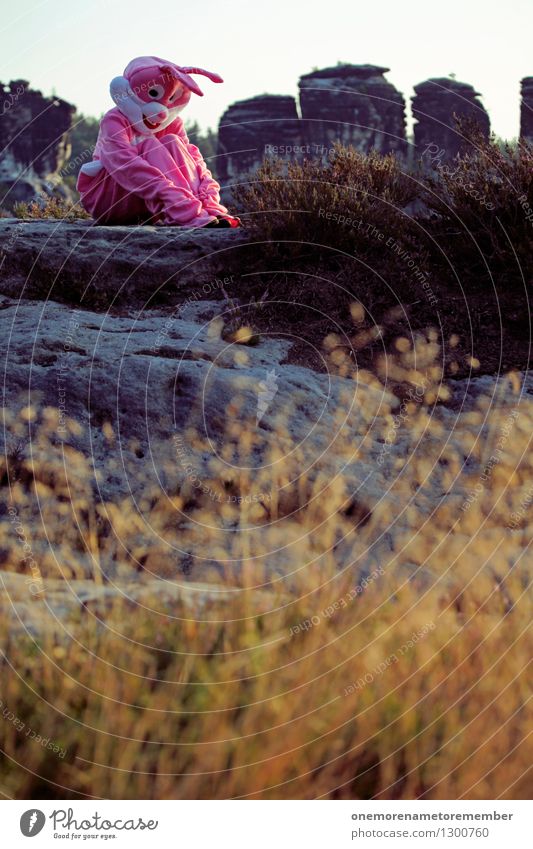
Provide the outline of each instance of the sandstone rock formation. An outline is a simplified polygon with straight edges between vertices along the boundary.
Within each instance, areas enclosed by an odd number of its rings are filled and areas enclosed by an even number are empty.
[[[414,134],[415,156],[429,158],[438,155],[439,161],[452,161],[458,153],[468,151],[469,145],[461,136],[456,127],[455,115],[475,120],[484,136],[488,138],[490,131],[490,119],[477,93],[471,85],[448,78],[433,78],[419,84],[414,88],[415,95],[412,99],[412,110],[415,121]]]
[[[292,96],[264,95],[235,103],[225,112],[220,121],[217,170],[224,188],[258,166],[265,157],[276,156],[288,161],[295,160],[325,158],[337,141],[365,152],[375,149],[383,153],[394,152],[404,155],[406,150],[404,98],[383,75],[388,69],[372,65],[340,65],[306,74],[299,80],[301,117]]]
[[[1,113],[0,136],[0,207],[10,208],[16,201],[30,201],[50,192],[46,184],[63,166],[68,156],[69,148],[67,132],[70,128],[75,107],[61,99],[44,97],[41,92],[32,90],[25,80],[17,80],[5,85],[0,84]]]
[[[291,155],[300,144],[300,130],[295,99],[291,96],[265,94],[232,104],[223,115],[219,123],[218,142],[217,172],[223,187],[259,165],[266,155],[287,152]]]
[[[266,155],[274,155],[285,159],[326,158],[336,141],[366,153],[373,149],[384,154],[392,152],[411,160],[424,157],[429,161],[452,161],[458,153],[468,151],[469,145],[457,131],[455,115],[475,120],[485,138],[490,134],[490,119],[475,89],[470,85],[451,78],[433,78],[416,85],[412,105],[414,120],[414,150],[409,152],[406,137],[405,98],[384,76],[389,69],[375,65],[342,64],[306,74],[299,80],[299,115],[295,100],[291,96],[264,95],[237,102],[228,108],[220,122],[217,168],[223,185],[224,197],[230,201],[229,185],[257,167]],[[521,138],[533,139],[533,76],[522,80]]]
[[[59,409],[53,439],[82,452],[90,460],[89,484],[104,503],[132,497],[148,521],[144,500],[149,493],[165,493],[168,498],[204,499],[204,509],[216,519],[222,503],[235,507],[235,498],[252,499],[268,513],[272,483],[267,459],[271,445],[287,453],[299,449],[308,468],[306,478],[346,474],[353,488],[370,501],[382,497],[391,461],[374,469],[365,462],[338,453],[341,426],[357,434],[388,404],[395,404],[395,397],[363,382],[349,381],[284,363],[291,342],[266,338],[250,348],[228,344],[220,335],[220,325],[228,309],[226,303],[198,302],[164,312],[148,310],[140,314],[115,315],[83,310],[56,303],[5,299],[0,306],[5,332],[0,341],[1,357],[10,375],[4,389],[3,404],[14,412],[30,400],[36,409]],[[181,526],[179,547],[165,554],[158,550],[158,575],[168,560],[168,575],[177,576],[188,560],[194,580],[202,580],[212,561],[211,543],[201,523]],[[250,539],[273,576],[301,568],[302,547],[286,548],[291,536],[301,537],[301,525],[289,518],[284,524],[284,545],[278,552],[276,525],[256,528]],[[253,471],[246,486],[235,464],[222,460],[233,418],[227,409],[240,403],[239,421],[248,421],[258,438],[247,460]],[[277,392],[256,426],[262,382],[274,368],[277,374]],[[47,455],[36,439],[21,449],[37,468]],[[360,564],[362,570],[390,545],[388,539],[379,539]],[[305,543],[310,563],[317,563],[312,536]],[[93,572],[90,555],[80,557],[88,579]],[[69,562],[59,539],[55,549],[59,562]],[[43,538],[41,550],[33,543],[36,556],[45,560],[47,544]],[[113,563],[107,563],[104,573],[115,578]],[[282,433],[276,424],[279,418],[284,422]],[[376,441],[374,451],[377,456],[382,446]],[[201,441],[190,436],[195,428]]]
[[[406,149],[405,124],[405,102],[403,96],[383,75],[390,69],[374,65],[356,65],[346,64],[314,71],[301,77],[299,83],[303,143],[310,146],[312,155],[325,156],[336,141],[365,152],[374,149],[382,153],[394,152],[404,154]]]
[[[533,77],[525,77],[521,83],[521,99],[520,122],[520,138],[528,141],[533,145]]]

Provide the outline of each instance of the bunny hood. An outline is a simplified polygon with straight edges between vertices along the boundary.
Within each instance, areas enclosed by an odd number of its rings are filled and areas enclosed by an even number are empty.
[[[215,83],[222,83],[222,79],[218,74],[190,66],[179,66],[155,56],[143,56],[133,60],[126,66],[123,76],[115,77],[110,84],[111,97],[119,110],[128,120],[139,135],[148,136],[161,131],[171,123],[188,103],[192,93],[203,97],[202,91],[190,74],[199,74],[207,77]]]

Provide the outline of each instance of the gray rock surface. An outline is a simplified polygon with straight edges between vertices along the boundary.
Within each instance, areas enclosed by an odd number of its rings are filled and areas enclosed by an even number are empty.
[[[3,238],[16,233],[11,247],[4,242],[3,292],[16,291],[0,300],[2,387],[5,501],[0,512],[0,565],[10,560],[9,572],[0,571],[6,589],[2,609],[33,634],[59,630],[88,610],[102,617],[120,595],[165,612],[222,599],[219,590],[207,587],[215,569],[238,585],[241,573],[258,580],[253,603],[268,605],[268,583],[282,577],[284,591],[290,596],[294,576],[304,570],[307,582],[318,581],[327,568],[347,569],[357,582],[381,565],[392,587],[413,579],[423,587],[453,578],[434,574],[421,547],[408,549],[416,532],[430,545],[439,531],[438,510],[457,516],[500,435],[489,415],[495,407],[521,411],[506,441],[510,447],[527,431],[533,396],[532,379],[485,377],[453,383],[450,401],[418,416],[415,423],[396,417],[401,402],[368,373],[347,379],[289,363],[290,341],[264,335],[253,346],[228,341],[223,329],[233,307],[220,288],[203,290],[203,263],[245,245],[244,233],[187,233],[151,228],[88,228],[78,224],[24,223],[0,222]],[[68,244],[75,250],[69,279],[76,287],[76,269],[94,269],[107,256],[108,278],[99,282],[104,302],[120,288],[113,266],[132,274],[136,261],[148,270],[127,292],[136,305],[112,311],[87,309],[78,295],[74,304],[59,303],[46,287],[30,300],[12,255],[60,267]],[[13,575],[21,548],[7,511],[6,468],[19,470],[18,516],[34,556],[46,572],[44,598],[31,598],[25,574]],[[73,537],[72,493],[80,515],[94,503],[112,526],[97,560],[83,542]],[[482,532],[493,546],[502,538],[499,565],[516,556],[516,536],[511,542],[505,523],[511,507],[503,503],[485,522]],[[174,303],[152,309],[149,294],[177,263],[186,275],[178,275]],[[448,542],[451,564],[470,537],[461,530]],[[58,498],[57,461],[69,480],[65,493]],[[72,448],[87,459],[88,473],[81,467]],[[88,234],[84,249],[76,250],[81,231]],[[39,426],[47,421],[48,443],[41,439]],[[59,509],[65,509],[65,531],[58,519]]]
[[[173,437],[193,425],[211,444],[211,454],[217,454],[231,418],[227,408],[234,399],[240,403],[240,421],[249,421],[266,440],[274,433],[279,413],[283,414],[287,440],[307,444],[311,457],[330,443],[340,407],[346,407],[346,421],[359,430],[365,419],[360,410],[368,405],[365,415],[376,414],[383,405],[395,405],[394,395],[325,374],[318,374],[301,366],[283,364],[291,344],[284,340],[264,338],[255,347],[225,342],[220,333],[230,310],[225,301],[191,303],[171,311],[148,311],[121,316],[86,311],[49,301],[13,301],[3,299],[1,315],[5,333],[0,344],[2,361],[5,365],[4,405],[15,410],[32,397],[39,406],[58,407],[63,401],[63,415],[78,422],[84,430],[73,442],[91,456],[101,476],[101,492],[107,497],[117,497],[146,486],[147,459],[154,463],[152,482],[159,486],[158,470],[171,457],[176,466],[176,452]],[[137,454],[130,450],[122,457],[123,469],[110,472],[107,462],[110,450],[101,428],[108,421],[124,445],[135,444]],[[210,451],[198,458],[188,444],[184,451],[203,466],[209,462]],[[263,385],[271,371],[275,373],[275,387],[271,399]],[[268,400],[258,422],[259,393]],[[178,467],[178,478],[185,478],[185,459]],[[137,483],[135,470],[142,467],[142,481]]]
[[[212,457],[218,453],[236,412],[230,406],[237,401],[238,419],[256,429],[258,442],[253,455],[258,464],[282,422],[283,440],[300,446],[311,467],[320,456],[320,464],[330,471],[347,468],[351,482],[361,483],[370,472],[362,497],[371,505],[380,499],[397,457],[409,451],[413,436],[406,427],[396,430],[393,451],[387,453],[383,464],[374,464],[375,457],[383,453],[380,425],[400,403],[395,395],[364,377],[353,381],[286,362],[291,342],[266,335],[254,347],[225,340],[221,334],[233,306],[225,301],[192,301],[164,309],[125,312],[121,315],[86,310],[48,300],[38,301],[3,299],[0,304],[1,323],[0,358],[3,365],[3,406],[15,410],[32,401],[36,406],[62,408],[62,418],[76,421],[83,428],[74,438],[58,421],[57,442],[70,442],[92,458],[103,497],[114,498],[145,488],[147,470],[155,487],[162,484],[166,462],[171,459],[177,476],[168,487],[186,478],[186,458],[176,464],[175,436],[195,427],[204,441],[203,453],[187,442],[183,450],[205,472]],[[505,406],[513,397],[508,379],[488,376],[452,382],[449,402],[434,409],[430,419],[444,425],[453,443],[467,429],[474,431],[479,425],[469,417],[473,410]],[[365,435],[370,446],[363,460],[347,464],[335,451],[335,438],[345,434]],[[521,393],[514,403],[533,399],[533,377],[523,377]],[[118,438],[111,447],[101,428],[108,422]],[[108,462],[112,454],[118,462],[118,468]],[[376,426],[366,434],[367,422]]]
[[[381,568],[391,592],[405,581],[415,580],[421,592],[438,582],[442,592],[454,578],[452,566],[471,537],[457,530],[449,539],[450,573],[435,575],[423,552],[443,533],[435,517],[441,509],[458,516],[499,435],[487,416],[496,407],[518,407],[522,429],[533,406],[533,380],[523,380],[519,396],[508,380],[485,377],[455,384],[450,405],[437,407],[415,426],[400,424],[385,452],[384,439],[400,401],[371,381],[342,379],[285,363],[289,342],[264,338],[254,347],[229,344],[219,336],[226,302],[189,303],[169,316],[168,309],[121,316],[79,310],[51,301],[4,301],[2,307],[3,406],[13,412],[30,403],[36,411],[60,407],[50,435],[67,470],[69,498],[82,480],[81,505],[87,502],[86,489],[103,506],[120,541],[100,553],[98,567],[84,545],[72,552],[71,534],[61,535],[56,502],[29,503],[17,509],[35,560],[48,569],[41,596],[28,593],[28,576],[0,572],[4,593],[0,607],[14,622],[14,633],[52,634],[68,642],[71,627],[87,616],[110,623],[114,602],[127,598],[133,614],[140,605],[167,615],[196,616],[225,604],[219,587],[209,586],[214,571],[232,575],[232,587],[245,567],[254,584],[254,610],[269,609],[268,582],[281,579],[288,599],[296,576],[305,569],[306,581],[316,584],[332,562],[353,574],[354,585]],[[18,432],[26,469],[40,469],[37,479],[46,492],[51,449],[43,447],[32,422]],[[499,551],[500,569],[517,551],[517,538],[509,539],[503,506],[487,519],[477,537]],[[306,480],[316,506],[302,526],[293,496]],[[0,551],[15,547],[12,524],[5,512],[0,518]],[[253,439],[243,461],[238,459],[239,424],[248,423]],[[158,521],[162,501],[171,505],[179,494],[180,503],[165,524]],[[88,475],[78,469],[69,453],[72,447],[89,459]],[[279,465],[277,486],[269,469],[274,447]],[[256,502],[256,512],[248,515],[239,500]],[[334,516],[334,534],[317,530]],[[425,541],[414,552],[409,546],[416,533]],[[229,438],[237,448],[237,455],[224,455]],[[419,464],[420,472],[403,475],[402,469]],[[447,457],[459,465],[451,479]],[[267,398],[258,421],[259,397]],[[280,518],[272,522],[273,498]],[[8,428],[4,449],[10,450]]]
[[[156,610],[160,616],[174,617],[178,615],[192,619],[199,616],[215,616],[221,605],[231,600],[231,591],[224,592],[207,584],[178,582],[174,583],[153,579],[139,581],[138,577],[102,585],[89,580],[75,580],[47,579],[46,592],[35,598],[29,597],[25,575],[0,571],[0,587],[5,598],[9,599],[10,639],[17,639],[24,635],[38,639],[45,633],[68,645],[71,641],[73,633],[83,617],[94,624],[100,620],[100,628],[123,627],[123,621],[113,622],[112,611],[117,602],[125,603],[132,616],[141,608]],[[269,610],[270,602],[268,593],[259,591],[254,594],[254,604],[257,612]]]

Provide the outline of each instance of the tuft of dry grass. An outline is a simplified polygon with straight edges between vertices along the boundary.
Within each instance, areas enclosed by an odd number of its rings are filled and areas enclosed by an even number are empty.
[[[457,333],[464,356],[476,358],[489,374],[504,366],[527,370],[530,356],[530,308],[527,284],[533,273],[533,147],[527,144],[499,146],[495,139],[484,140],[474,125],[462,122],[458,131],[471,141],[470,152],[447,163],[440,153],[426,156],[412,171],[392,155],[362,154],[351,148],[336,147],[328,162],[287,163],[270,159],[234,189],[245,224],[253,236],[255,253],[247,259],[250,285],[257,296],[261,287],[282,295],[279,304],[272,302],[259,319],[258,330],[280,328],[316,343],[332,329],[332,318],[342,330],[349,324],[349,303],[358,298],[384,330],[383,340],[387,348],[396,336],[439,324],[445,338]],[[460,377],[468,375],[463,366],[459,368]],[[501,350],[493,341],[501,338]],[[364,365],[372,367],[370,355]]]
[[[57,197],[49,197],[45,200],[33,201],[29,203],[23,202],[19,202],[14,205],[13,211],[16,218],[25,219],[54,219],[65,220],[90,219],[88,213],[83,209],[79,203],[74,204]]]

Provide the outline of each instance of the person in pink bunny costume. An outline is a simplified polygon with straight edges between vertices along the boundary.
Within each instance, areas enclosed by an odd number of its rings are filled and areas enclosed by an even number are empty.
[[[207,168],[199,149],[190,143],[179,114],[189,101],[192,93],[203,96],[201,89],[189,74],[202,74],[217,84],[223,81],[219,75],[195,67],[181,67],[152,55],[135,58],[127,65],[123,76],[114,78],[110,85],[111,96],[116,105],[102,119],[93,160],[82,166],[76,183],[83,207],[99,224],[130,224],[145,223],[191,227],[236,227],[241,224],[220,202],[220,187]]]

